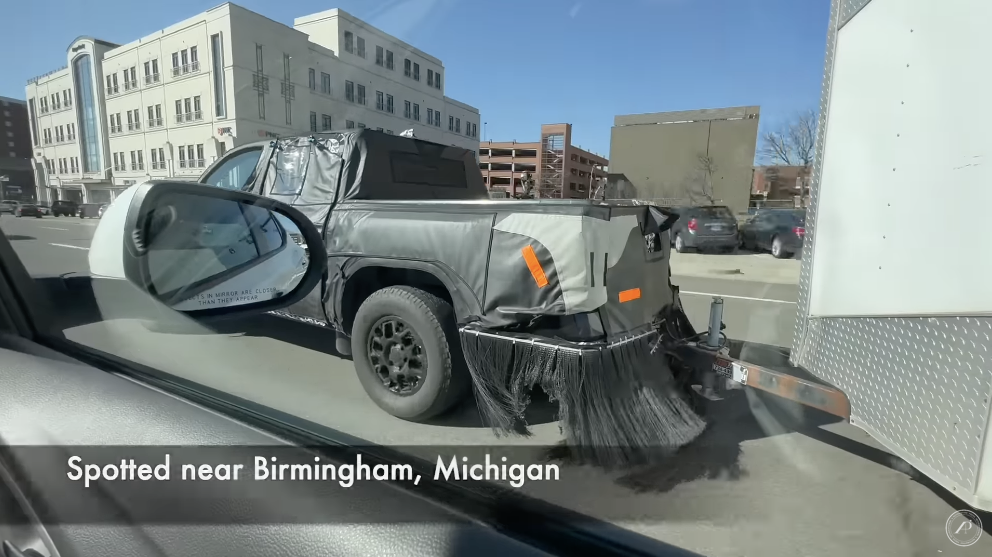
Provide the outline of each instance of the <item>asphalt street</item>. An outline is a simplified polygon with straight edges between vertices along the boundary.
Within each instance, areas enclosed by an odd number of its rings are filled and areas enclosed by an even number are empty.
[[[798,416],[772,398],[751,395],[727,400],[706,416],[711,426],[701,439],[659,466],[620,473],[606,473],[593,468],[567,467],[562,474],[566,482],[527,483],[523,491],[705,555],[815,556],[862,555],[902,557],[910,555],[992,555],[992,534],[967,549],[952,545],[944,531],[949,514],[963,505],[924,479],[915,481],[900,469],[899,462],[860,430],[810,411]],[[552,404],[540,399],[531,406],[532,437],[497,438],[480,424],[473,402],[428,425],[405,422],[388,416],[372,403],[361,388],[350,362],[333,354],[333,340],[321,330],[267,315],[212,331],[189,320],[164,332],[153,324],[129,320],[109,321],[66,330],[70,339],[307,419],[374,443],[398,446],[432,460],[438,446],[549,446],[561,440]],[[680,275],[678,265],[674,270],[688,314],[698,329],[705,328],[712,296],[723,297],[728,337],[748,341],[743,358],[766,366],[785,367],[787,358],[779,347],[790,346],[795,316],[796,285]],[[77,219],[16,219],[3,216],[0,225],[31,274],[87,272],[87,250],[96,222]]]

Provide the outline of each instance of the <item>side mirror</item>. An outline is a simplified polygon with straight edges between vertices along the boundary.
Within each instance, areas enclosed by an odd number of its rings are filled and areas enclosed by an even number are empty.
[[[294,304],[311,292],[326,272],[325,250],[312,248],[323,244],[320,233],[305,215],[285,204],[248,193],[185,182],[151,181],[129,188],[107,207],[93,237],[89,254],[91,274],[99,277],[124,279],[168,307],[194,317],[234,317],[266,312]]]

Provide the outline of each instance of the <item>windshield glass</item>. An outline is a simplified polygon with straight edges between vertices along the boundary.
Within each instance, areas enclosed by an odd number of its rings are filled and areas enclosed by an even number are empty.
[[[230,292],[250,298],[268,277],[299,281],[318,256],[327,270],[303,299],[217,322],[160,303],[155,316],[123,318],[107,309],[124,297],[112,288],[51,309],[61,332],[81,349],[111,355],[222,399],[241,412],[306,428],[325,445],[335,432],[356,446],[387,445],[406,457],[535,465],[536,480],[500,472],[480,480],[700,554],[726,556],[886,557],[992,555],[992,534],[964,548],[945,529],[955,510],[992,505],[989,349],[991,291],[978,281],[992,270],[966,254],[984,235],[971,214],[992,203],[984,173],[984,60],[991,3],[876,0],[380,1],[131,4],[56,0],[8,3],[0,12],[0,33],[9,50],[0,66],[0,229],[32,278],[90,276],[101,249],[142,239],[128,220],[134,189],[160,183],[260,193],[275,201],[294,200],[300,227],[284,214],[258,230],[201,202],[214,228],[191,222],[182,238],[204,235],[196,269],[169,271],[187,253],[154,256],[161,288],[175,291],[235,276]],[[928,209],[943,223],[918,235],[901,222]],[[648,205],[674,210],[681,218],[665,223]],[[429,482],[465,486],[464,478],[449,474]],[[334,136],[333,154],[309,138]],[[395,199],[416,189],[418,200]]]

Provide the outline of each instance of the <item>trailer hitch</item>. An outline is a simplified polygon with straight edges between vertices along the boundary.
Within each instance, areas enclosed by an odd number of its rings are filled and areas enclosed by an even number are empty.
[[[695,341],[688,341],[675,346],[671,351],[693,375],[690,386],[700,396],[708,400],[717,401],[724,399],[729,391],[742,389],[747,387],[764,391],[809,407],[815,408],[847,420],[850,418],[850,403],[847,397],[840,389],[821,381],[805,379],[792,374],[774,370],[741,360],[730,356],[730,349],[723,333],[723,300],[716,296],[711,304],[708,330],[702,335],[698,335]]]

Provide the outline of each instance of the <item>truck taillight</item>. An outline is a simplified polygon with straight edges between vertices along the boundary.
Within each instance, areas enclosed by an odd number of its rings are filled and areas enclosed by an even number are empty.
[[[805,232],[805,228],[803,227],[795,227],[794,229],[793,227],[793,232],[798,236],[804,236]]]
[[[697,219],[693,218],[689,220],[687,224],[687,228],[689,231],[694,233],[697,229],[698,225],[698,223]]]

